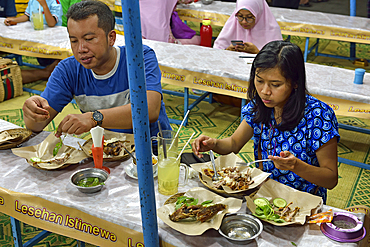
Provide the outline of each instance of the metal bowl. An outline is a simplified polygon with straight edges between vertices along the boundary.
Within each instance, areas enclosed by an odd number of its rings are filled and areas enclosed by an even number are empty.
[[[104,182],[108,179],[109,175],[106,171],[101,169],[95,168],[86,168],[77,171],[71,175],[70,180],[71,185],[76,188],[80,191],[84,193],[94,193],[100,191],[103,187],[105,185],[101,184],[96,186],[89,187],[85,187],[79,186],[77,185],[79,181],[85,178],[91,177],[95,177],[99,178],[100,182]]]
[[[229,241],[241,244],[242,243],[246,243],[251,241],[259,236],[263,230],[263,225],[260,220],[253,216],[248,214],[234,213],[232,214],[226,214],[223,219],[221,225],[219,229],[219,233],[224,237],[228,239]]]
[[[210,4],[214,1],[212,0],[201,0],[202,3],[206,5]]]

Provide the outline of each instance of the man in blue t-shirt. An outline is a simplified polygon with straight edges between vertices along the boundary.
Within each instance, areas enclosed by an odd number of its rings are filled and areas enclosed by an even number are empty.
[[[82,1],[71,6],[67,14],[67,25],[73,56],[63,60],[57,65],[49,79],[45,89],[41,96],[33,96],[26,100],[23,107],[25,124],[27,128],[37,132],[42,131],[69,102],[74,98],[83,114],[69,114],[60,122],[56,136],[59,137],[62,133],[66,133],[79,135],[98,125],[115,131],[132,133],[132,121],[126,55],[125,47],[114,47],[116,36],[114,29],[114,18],[108,6],[98,1]],[[160,121],[162,129],[171,129],[162,98],[161,79],[161,74],[154,51],[147,46],[143,46],[149,117],[151,136],[157,135],[158,131],[157,119]]]
[[[0,0],[0,17],[14,17],[18,14],[17,13],[15,5],[15,1],[13,0]]]

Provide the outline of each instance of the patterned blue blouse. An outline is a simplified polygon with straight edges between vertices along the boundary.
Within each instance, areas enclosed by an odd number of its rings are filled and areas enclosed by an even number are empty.
[[[267,159],[268,155],[278,155],[282,151],[289,151],[298,158],[307,163],[315,166],[319,166],[315,151],[334,137],[338,137],[338,143],[340,138],[338,130],[338,123],[334,112],[330,106],[323,102],[309,95],[306,95],[305,112],[304,116],[296,128],[290,131],[280,131],[272,126],[276,125],[273,110],[271,118],[273,122],[268,126],[253,122],[254,115],[252,112],[253,103],[249,102],[242,110],[242,114],[247,123],[254,129],[254,153],[256,160],[258,157],[258,144],[261,136],[261,143],[262,159]],[[291,171],[277,169],[272,162],[263,162],[263,171],[271,173],[270,178],[301,191],[303,191],[315,194],[317,185],[311,183],[300,177]],[[315,195],[321,196],[326,204],[327,192],[327,188],[320,187]]]

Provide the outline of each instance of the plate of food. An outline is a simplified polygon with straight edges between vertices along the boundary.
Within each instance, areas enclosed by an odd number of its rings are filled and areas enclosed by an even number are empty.
[[[0,150],[4,149],[8,149],[16,147],[20,144],[26,141],[31,137],[32,133],[32,131],[27,129],[21,128],[15,128],[17,129],[13,129],[5,130],[0,132]]]
[[[200,180],[205,186],[214,191],[220,193],[226,193],[238,197],[245,194],[247,190],[248,191],[256,188],[267,179],[270,174],[263,171],[257,168],[252,168],[244,164],[243,160],[241,159],[233,153],[229,154],[218,157],[215,161],[217,172],[223,177],[218,181],[212,181],[212,177],[214,173],[213,168],[211,162],[191,164],[191,167],[195,170],[199,172],[199,176]]]
[[[157,215],[162,221],[172,228],[184,234],[193,236],[202,234],[209,229],[214,229],[218,230],[221,224],[223,216],[227,213],[233,213],[238,211],[242,205],[242,200],[231,197],[225,198],[206,189],[198,187],[195,187],[183,194],[178,194],[171,196],[161,208],[157,209]]]
[[[47,170],[51,170],[64,168],[68,166],[79,162],[86,158],[88,158],[85,153],[81,150],[79,150],[74,147],[66,145],[63,142],[64,136],[59,138],[55,137],[55,133],[50,133],[44,141],[37,145],[33,146],[17,148],[12,149],[13,154],[25,158],[30,165],[36,168]]]
[[[269,178],[253,196],[246,196],[247,207],[251,211],[253,215],[264,221],[277,226],[283,226],[293,224],[299,224],[303,225],[306,221],[306,217],[316,213],[323,204],[322,198],[306,192],[299,191]]]
[[[135,148],[134,147],[134,135],[132,134],[120,133],[107,130],[104,130],[104,136],[103,161],[112,161],[125,160],[130,157],[128,153],[124,150],[123,145],[129,150],[127,151],[133,152]],[[85,153],[89,157],[93,157],[91,149],[93,142],[92,138],[90,138],[80,147]]]

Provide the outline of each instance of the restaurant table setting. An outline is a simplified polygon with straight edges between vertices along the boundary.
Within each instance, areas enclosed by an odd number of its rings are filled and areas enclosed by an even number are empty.
[[[22,194],[36,198],[40,198],[61,207],[68,207],[71,211],[75,210],[107,222],[115,229],[122,227],[134,232],[142,233],[138,180],[132,178],[126,174],[125,167],[132,162],[132,158],[121,161],[104,162],[104,166],[110,167],[110,174],[99,192],[91,193],[84,193],[74,187],[71,183],[71,176],[81,170],[94,167],[93,159],[89,158],[84,159],[76,164],[51,170],[38,169],[29,165],[26,158],[13,154],[18,149],[32,148],[48,140],[53,133],[42,132],[22,143],[20,148],[0,150],[0,172],[2,179],[0,179],[0,198],[5,195],[3,190],[8,193]],[[182,187],[178,187],[177,193],[198,199],[199,204],[209,200],[216,204],[223,203],[226,207],[215,215],[210,221],[202,222],[169,222],[169,214],[173,213],[176,202],[166,203],[167,200],[174,196],[158,194],[158,179],[154,180],[156,202],[158,221],[158,233],[161,240],[174,246],[236,246],[240,244],[231,241],[218,232],[223,218],[234,213],[251,215],[253,211],[253,205],[249,204],[256,196],[271,199],[278,193],[288,201],[292,201],[302,209],[297,215],[300,222],[305,218],[299,216],[301,212],[304,216],[312,208],[319,210],[326,211],[331,208],[336,212],[341,212],[342,210],[323,205],[314,200],[306,205],[306,199],[298,200],[299,196],[293,195],[289,192],[280,191],[277,186],[273,186],[276,190],[264,189],[269,185],[269,181],[261,183],[261,189],[251,197],[237,198],[229,194],[218,194],[207,187],[197,177],[191,179]],[[319,224],[309,224],[302,222],[288,226],[277,226],[262,220],[263,228],[258,237],[248,242],[249,246],[290,246],[292,242],[300,246],[343,246],[358,246],[358,243],[342,243],[331,240],[321,232]],[[63,141],[64,145],[80,149],[79,144],[83,145],[85,140],[68,136]],[[16,126],[1,119],[0,124],[0,131],[7,129],[12,129]],[[97,236],[89,236],[85,238],[81,237],[84,242],[96,243]],[[125,232],[118,232],[117,237],[130,236]],[[363,222],[364,214],[355,214]],[[216,158],[216,162],[226,159],[221,156]],[[307,197],[316,197],[299,191]],[[68,236],[75,236],[67,232],[63,233]],[[292,194],[299,193],[294,190]],[[0,205],[0,210],[5,209]],[[185,171],[181,169],[180,174]],[[56,228],[55,232],[60,233]],[[48,230],[53,231],[52,227]]]

